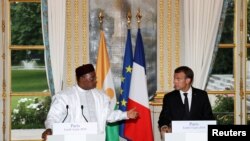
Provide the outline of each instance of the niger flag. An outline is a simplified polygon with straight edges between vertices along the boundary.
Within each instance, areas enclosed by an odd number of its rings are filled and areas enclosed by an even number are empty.
[[[97,82],[97,89],[104,90],[111,100],[111,105],[110,105],[112,109],[116,109],[116,101],[117,103],[116,97],[113,80],[109,59],[109,58],[106,46],[105,38],[103,30],[101,30],[100,33],[100,37],[98,53],[97,60],[96,70]],[[119,139],[119,128],[118,123],[116,124],[108,124],[108,126],[106,128],[106,141],[118,141]]]

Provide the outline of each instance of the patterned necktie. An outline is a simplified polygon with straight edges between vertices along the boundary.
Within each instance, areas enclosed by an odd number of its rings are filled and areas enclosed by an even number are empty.
[[[188,119],[189,115],[189,107],[187,94],[189,93],[184,93],[185,98],[184,99],[185,112],[185,116],[184,119]]]

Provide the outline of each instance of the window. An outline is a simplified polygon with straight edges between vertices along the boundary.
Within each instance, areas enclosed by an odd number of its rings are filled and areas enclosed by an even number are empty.
[[[219,124],[244,124],[249,123],[250,119],[249,114],[250,108],[249,85],[249,81],[250,69],[248,66],[250,56],[248,47],[250,47],[249,40],[249,33],[250,17],[249,13],[250,7],[249,1],[241,0],[229,0],[225,19],[224,26],[214,66],[211,74],[208,81],[207,89],[211,103],[212,103],[213,111]],[[248,17],[244,17],[245,14]]]
[[[10,90],[11,124],[11,140],[32,140],[41,138],[41,134],[44,130],[44,121],[46,117],[50,104],[50,99],[45,69],[44,52],[42,33],[41,14],[41,5],[39,0],[36,1],[32,0],[27,0],[23,1],[20,0],[16,1],[9,1],[9,7],[10,31],[9,48],[10,58],[11,82]]]

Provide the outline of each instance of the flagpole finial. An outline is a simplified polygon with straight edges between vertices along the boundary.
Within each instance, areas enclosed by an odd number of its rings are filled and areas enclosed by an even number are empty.
[[[102,31],[103,27],[103,21],[104,17],[102,9],[99,13],[98,19],[99,17],[100,28]]]
[[[142,15],[140,9],[141,8],[138,8],[136,16],[138,25],[138,28],[140,28],[140,26]]]
[[[132,17],[131,13],[131,10],[129,10],[127,16],[127,25],[130,30],[131,19]]]

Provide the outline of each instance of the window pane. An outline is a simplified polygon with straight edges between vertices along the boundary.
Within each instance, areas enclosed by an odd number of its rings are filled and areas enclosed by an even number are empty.
[[[40,3],[36,3],[16,2],[11,2],[10,5],[10,9],[11,17],[10,15],[11,25],[11,44],[14,45],[42,45],[43,43],[42,33],[41,20],[41,8]]]
[[[217,121],[217,124],[224,125],[230,124],[234,124],[234,94],[220,94],[215,95],[209,95],[209,98],[212,106],[213,112],[214,115]]]
[[[223,31],[222,32],[221,39],[220,43],[234,43],[233,37],[234,25],[234,0],[230,0],[228,3],[228,9],[227,7],[226,17],[224,23]]]
[[[218,52],[217,53],[215,63],[213,67],[212,73],[209,77],[208,81],[209,81],[206,89],[209,90],[213,91],[216,90],[234,90],[234,84],[233,65],[233,48],[219,48]]]
[[[33,51],[27,50],[21,50],[16,51],[12,51],[11,54],[11,74],[11,90],[14,92],[47,92],[48,90],[47,80],[46,75],[44,59],[44,51],[42,50],[31,50]]]
[[[41,135],[44,130],[44,122],[46,118],[50,105],[51,101],[51,97],[49,96],[45,97],[39,96],[41,97],[29,96],[25,97],[19,96],[12,96],[11,99],[11,129],[12,127],[11,134],[11,139],[14,140],[41,139]]]

